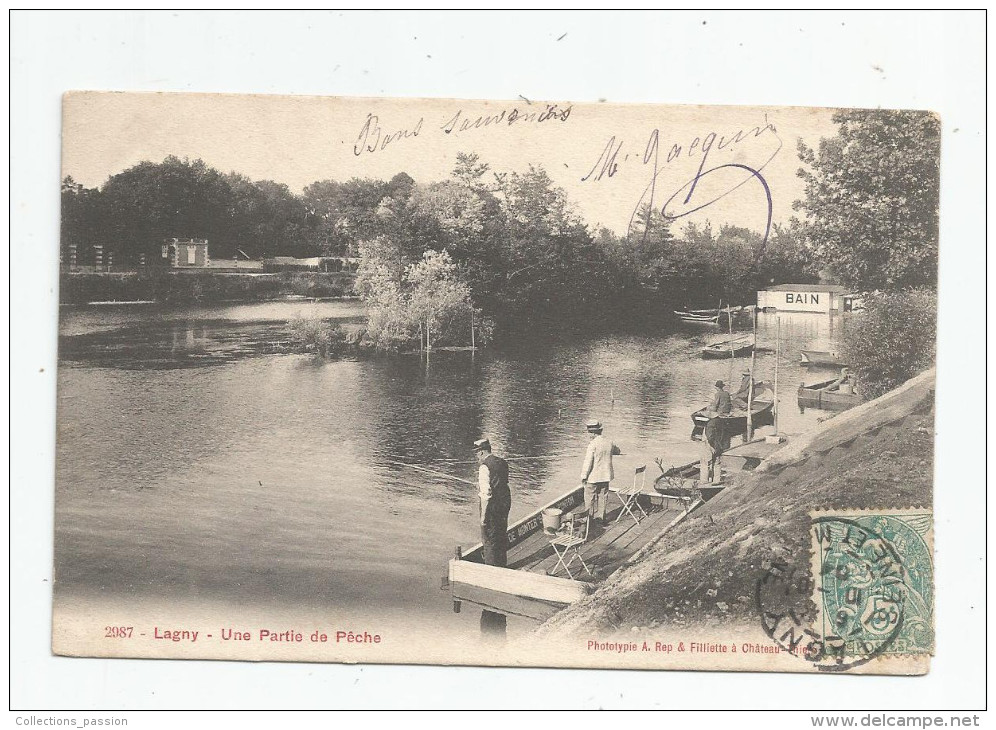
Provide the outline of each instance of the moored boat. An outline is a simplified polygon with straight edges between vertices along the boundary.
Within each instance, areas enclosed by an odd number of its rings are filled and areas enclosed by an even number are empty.
[[[719,418],[725,438],[745,435],[747,431],[747,407],[749,380],[749,375],[745,374],[738,391],[730,395],[733,406],[732,414],[718,416],[707,408],[701,408],[692,414],[693,428],[691,436],[692,440],[700,440],[707,424],[714,418]],[[767,382],[755,381],[753,394],[751,400],[751,423],[752,429],[774,424],[774,394]]]
[[[754,346],[750,338],[744,337],[729,339],[707,345],[701,348],[701,354],[704,359],[724,359],[748,355],[753,351]]]
[[[728,415],[717,416],[711,413],[705,408],[696,411],[691,416],[693,423],[692,439],[700,440],[707,424],[713,418],[719,418],[725,437],[744,436],[747,431],[747,419],[746,406],[735,406],[732,413]],[[752,430],[760,427],[774,424],[773,408],[774,404],[773,400],[754,400],[751,405],[751,418]]]
[[[800,350],[801,357],[800,364],[804,366],[833,367],[842,367],[847,365],[838,353],[829,351]]]
[[[724,308],[680,310],[673,310],[674,315],[678,317],[682,322],[688,323],[717,325],[721,324],[728,325],[731,316],[734,322],[752,312],[752,306],[738,306],[740,307]]]
[[[708,492],[715,488],[722,488],[723,484],[700,484],[701,468],[699,461],[664,470],[659,460],[658,462],[662,472],[654,482],[653,489],[667,501],[675,499],[686,506],[693,504],[698,500],[708,501],[712,494],[704,495],[702,490],[703,486]]]
[[[840,411],[849,409],[861,403],[862,399],[860,395],[854,392],[853,388],[844,383],[844,388],[839,378],[807,385],[803,384],[799,386],[797,398],[800,409],[813,408],[823,410]]]
[[[718,324],[719,318],[718,313],[709,314],[717,310],[699,311],[701,312],[689,311],[685,311],[673,310],[675,315],[683,322],[688,323],[713,324]]]

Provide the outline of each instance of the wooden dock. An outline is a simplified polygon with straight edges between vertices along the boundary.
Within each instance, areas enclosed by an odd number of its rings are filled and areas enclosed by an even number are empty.
[[[746,470],[752,470],[756,468],[770,455],[786,445],[786,440],[783,436],[781,441],[773,442],[760,438],[730,448],[723,452],[722,457],[724,469],[731,471]]]
[[[561,566],[556,572],[557,556],[550,541],[553,536],[542,529],[542,511],[550,507],[577,513],[584,510],[583,491],[579,486],[509,527],[508,565],[504,568],[483,564],[483,548],[478,544],[449,562],[448,581],[454,602],[454,610],[458,611],[464,601],[501,613],[543,620],[592,591],[597,584],[616,571],[688,514],[700,502],[701,496],[663,496],[648,485],[639,498],[646,515],[635,509],[640,521],[622,512],[622,502],[614,491],[610,495],[604,530],[592,526],[587,539],[580,549],[580,556],[592,571],[590,576],[577,560],[571,565],[572,579]],[[712,493],[719,490],[719,486],[703,485],[704,490]],[[689,472],[693,464],[682,468]]]

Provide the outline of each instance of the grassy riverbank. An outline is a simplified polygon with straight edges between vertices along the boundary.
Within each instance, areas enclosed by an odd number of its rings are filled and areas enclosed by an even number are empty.
[[[309,297],[340,297],[354,294],[353,286],[355,274],[342,272],[220,273],[166,270],[162,271],[111,273],[78,272],[64,273],[60,276],[60,301],[64,304],[83,304],[95,301],[126,301],[149,300],[173,303],[198,303],[224,301],[261,301],[287,295],[297,295]]]
[[[759,621],[754,599],[757,582],[774,563],[788,563],[801,581],[809,574],[811,510],[833,508],[862,509],[932,505],[933,447],[933,390],[927,396],[888,408],[868,404],[867,417],[844,419],[845,413],[823,425],[807,449],[767,471],[741,474],[728,487],[664,536],[640,561],[618,573],[587,598],[558,613],[539,629],[539,633],[596,631],[602,633],[625,631],[635,637],[665,628],[714,624],[719,626]],[[801,616],[811,611],[803,599],[794,608]]]

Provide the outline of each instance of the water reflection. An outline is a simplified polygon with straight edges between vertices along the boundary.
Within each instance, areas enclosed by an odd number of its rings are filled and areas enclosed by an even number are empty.
[[[228,306],[162,308],[151,305],[132,305],[67,308],[60,313],[59,358],[65,364],[82,364],[131,369],[162,369],[204,366],[234,361],[242,357],[289,352],[293,349],[286,323],[297,317],[316,317],[333,318],[344,326],[359,326],[365,319],[362,307],[352,302],[307,302],[294,301]]]
[[[672,465],[693,460],[699,451],[690,440],[690,413],[707,401],[716,378],[732,380],[748,361],[702,361],[697,349],[720,333],[689,331],[660,336],[618,336],[587,340],[544,341],[501,351],[433,353],[428,366],[419,356],[323,362],[274,350],[296,305],[136,313],[64,312],[60,354],[56,513],[56,594],[215,598],[238,604],[390,608],[451,620],[449,596],[439,590],[439,579],[455,545],[478,541],[477,495],[474,480],[473,440],[484,433],[511,462],[512,520],[576,485],[587,438],[581,425],[589,417],[599,418],[625,453],[619,460],[620,475],[659,456]],[[799,349],[839,335],[843,324],[817,315],[781,315],[780,428],[791,435],[811,427],[823,413],[795,408],[795,386],[810,375],[799,366]],[[764,314],[759,321],[758,376],[773,378],[775,317]],[[360,317],[354,305],[326,306],[324,313],[350,323]]]

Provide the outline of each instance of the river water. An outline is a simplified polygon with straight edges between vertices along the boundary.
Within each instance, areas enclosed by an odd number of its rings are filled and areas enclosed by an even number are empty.
[[[347,325],[363,321],[363,309],[355,302],[269,302],[260,304],[167,309],[154,305],[95,306],[65,310],[61,316],[55,541],[56,601],[139,602],[148,607],[182,600],[280,612],[300,608],[415,616],[428,625],[477,627],[477,611],[452,615],[450,597],[439,585],[455,546],[478,542],[476,488],[445,476],[475,479],[472,440],[487,434],[500,455],[511,456],[512,520],[576,485],[587,438],[582,423],[598,417],[625,453],[616,464],[620,480],[638,464],[683,464],[698,457],[697,445],[690,441],[690,413],[708,402],[715,379],[737,382],[747,361],[706,361],[697,348],[720,334],[700,329],[662,335],[602,337],[585,341],[540,341],[501,351],[433,353],[429,361],[416,356],[323,362],[288,350],[286,322],[297,316],[335,317]],[[789,435],[810,429],[824,413],[796,408],[795,387],[821,378],[799,367],[799,348],[831,344],[847,321],[838,317],[781,314],[779,430]],[[765,380],[774,377],[775,315],[759,316],[757,375]]]

